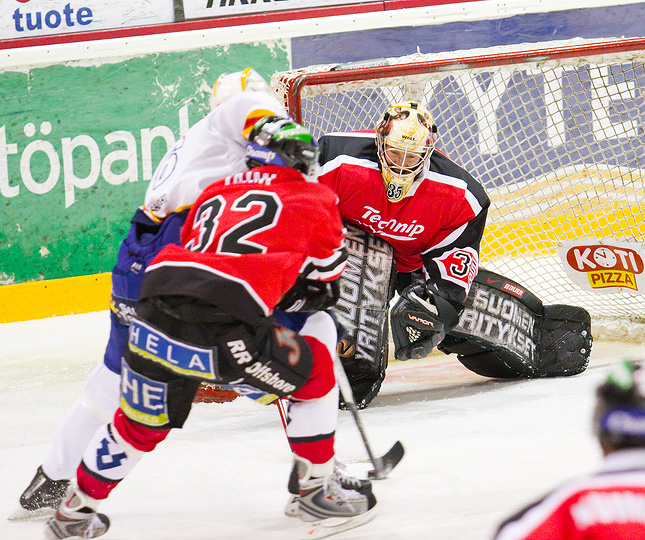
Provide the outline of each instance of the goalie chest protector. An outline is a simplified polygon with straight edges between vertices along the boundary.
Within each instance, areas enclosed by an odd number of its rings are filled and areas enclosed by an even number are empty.
[[[363,409],[377,394],[385,375],[388,357],[388,306],[393,290],[395,276],[392,247],[385,241],[345,221],[347,231],[346,244],[348,254],[347,267],[339,279],[340,297],[334,309],[346,331],[338,346],[339,355],[348,376],[358,406]]]
[[[446,353],[456,353],[460,362],[469,369],[483,376],[499,378],[525,378],[573,375],[582,372],[587,366],[592,344],[590,314],[583,308],[565,305],[544,305],[540,299],[520,284],[493,272],[481,268],[474,282],[457,326],[448,333],[438,348]]]

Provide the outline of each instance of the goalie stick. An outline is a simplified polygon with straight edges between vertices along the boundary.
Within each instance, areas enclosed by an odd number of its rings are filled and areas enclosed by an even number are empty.
[[[336,376],[342,397],[351,413],[361,436],[362,440],[374,469],[368,472],[368,478],[377,480],[386,478],[390,471],[400,462],[404,455],[404,447],[400,441],[396,441],[389,451],[380,457],[374,455],[368,440],[354,399],[353,392],[343,366],[338,356],[334,356],[334,361]]]

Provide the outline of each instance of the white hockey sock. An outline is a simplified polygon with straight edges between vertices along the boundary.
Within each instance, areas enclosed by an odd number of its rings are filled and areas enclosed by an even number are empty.
[[[85,384],[82,398],[76,401],[63,420],[55,433],[42,465],[45,473],[53,480],[70,479],[75,476],[76,469],[80,463],[83,452],[97,430],[102,425],[110,422],[118,406],[120,393],[120,376],[101,364],[90,374]]]
[[[104,422],[91,413],[82,400],[78,400],[72,407],[55,433],[43,463],[43,471],[52,479],[56,480],[73,478],[82,458],[83,452],[97,430]]]

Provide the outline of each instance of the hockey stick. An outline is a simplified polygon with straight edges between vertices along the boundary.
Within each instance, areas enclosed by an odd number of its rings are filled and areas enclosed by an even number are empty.
[[[404,447],[400,441],[396,441],[392,448],[381,457],[375,456],[368,441],[355,401],[352,389],[343,366],[338,356],[335,354],[334,363],[336,376],[343,399],[347,407],[350,411],[354,419],[371,462],[375,469],[368,471],[368,477],[372,479],[384,479],[387,475],[401,460],[404,454]]]
[[[287,432],[287,414],[286,410],[285,399],[279,399],[275,402],[278,409],[281,421],[286,438],[291,451],[293,452],[289,438]]]

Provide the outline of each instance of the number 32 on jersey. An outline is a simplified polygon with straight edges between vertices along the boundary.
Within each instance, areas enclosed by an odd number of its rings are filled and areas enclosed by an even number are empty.
[[[211,252],[235,255],[265,253],[267,249],[264,245],[251,241],[250,238],[260,232],[270,229],[276,225],[282,209],[282,203],[277,194],[269,191],[252,190],[235,199],[227,209],[227,200],[221,195],[217,195],[208,200],[203,202],[195,214],[190,235],[191,239],[186,243],[185,248],[195,252]],[[223,234],[218,233],[218,228],[225,230]],[[212,245],[217,239],[217,246]],[[229,226],[234,221],[235,225]]]

